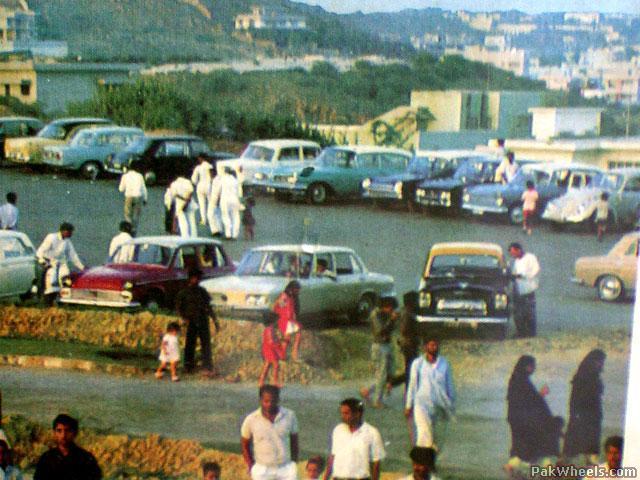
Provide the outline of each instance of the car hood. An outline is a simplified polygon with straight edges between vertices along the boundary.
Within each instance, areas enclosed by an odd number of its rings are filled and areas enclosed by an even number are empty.
[[[145,281],[151,276],[155,276],[160,273],[168,271],[167,267],[159,265],[135,264],[108,264],[103,266],[91,268],[81,273],[75,280],[73,284],[73,288],[110,289],[121,289],[125,282],[139,283]]]
[[[394,184],[397,182],[407,182],[420,181],[427,177],[427,174],[422,174],[407,172],[401,172],[403,173],[374,177],[372,179],[372,184]]]
[[[224,294],[241,293],[263,295],[268,295],[282,292],[291,279],[287,277],[265,276],[246,276],[230,275],[223,278],[208,279],[199,284],[211,294]]]

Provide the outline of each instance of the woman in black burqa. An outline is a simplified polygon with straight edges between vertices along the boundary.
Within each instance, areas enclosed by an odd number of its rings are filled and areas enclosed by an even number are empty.
[[[588,353],[579,366],[572,380],[572,388],[569,405],[569,421],[564,444],[563,455],[566,459],[578,455],[583,454],[587,463],[597,462],[600,449],[601,426],[603,416],[602,405],[603,385],[601,377],[606,355],[602,350],[596,349]]]
[[[557,456],[559,452],[559,441],[563,424],[562,418],[553,416],[544,397],[549,391],[545,384],[540,393],[531,382],[530,377],[535,372],[536,362],[534,357],[525,355],[517,361],[509,381],[507,398],[508,406],[508,422],[510,426],[512,435],[512,447],[509,455],[531,463],[549,456]]]

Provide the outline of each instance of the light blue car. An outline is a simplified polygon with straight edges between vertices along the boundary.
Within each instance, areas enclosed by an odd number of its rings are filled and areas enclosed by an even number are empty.
[[[67,145],[45,147],[44,156],[44,163],[55,168],[75,171],[79,171],[83,177],[93,180],[101,173],[105,161],[109,155],[114,155],[122,150],[135,140],[145,135],[140,128],[110,126],[110,127],[87,128],[78,131]]]

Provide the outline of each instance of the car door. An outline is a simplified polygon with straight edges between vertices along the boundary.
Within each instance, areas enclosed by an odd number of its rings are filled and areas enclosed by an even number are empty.
[[[305,278],[299,278],[302,286],[300,293],[300,303],[302,311],[306,314],[331,313],[340,311],[339,302],[339,290],[336,278],[333,256],[329,253],[317,253],[312,260],[311,271],[309,275]],[[327,263],[327,269],[324,274],[318,274],[318,259]]]
[[[341,311],[347,312],[353,310],[356,306],[360,296],[361,280],[361,270],[355,267],[349,252],[334,252],[336,275],[336,284],[338,288],[339,301],[338,304]]]
[[[190,177],[193,166],[189,161],[189,146],[187,141],[179,140],[167,140],[162,142],[157,151],[155,156],[157,168],[156,174],[159,179],[166,180],[171,180],[179,176]]]
[[[630,244],[621,258],[616,259],[616,268],[625,287],[625,289],[629,289],[633,290],[635,288],[637,272],[638,252],[639,244],[637,235]]]
[[[350,166],[346,171],[346,191],[351,194],[361,194],[361,183],[366,178],[373,178],[379,176],[381,173],[381,155],[376,153],[363,153],[357,155],[353,161],[351,161]]]
[[[230,273],[233,269],[233,265],[229,265],[219,245],[210,244],[196,246],[196,251],[199,266],[203,273],[203,278],[212,278]]]
[[[638,222],[640,213],[640,175],[628,177],[618,199],[617,199],[617,220],[620,225],[629,225],[633,226]]]
[[[192,245],[186,245],[180,247],[176,250],[170,267],[167,272],[167,278],[163,281],[165,294],[166,298],[173,308],[173,301],[178,292],[187,286],[188,280],[188,270],[199,266],[196,247]]]
[[[35,255],[32,247],[25,245],[17,236],[9,236],[0,238],[0,296],[10,296],[22,294],[28,292],[35,277]]]
[[[117,134],[103,132],[94,136],[94,140],[93,145],[88,147],[90,150],[90,157],[86,160],[98,160],[102,164],[109,154],[113,153],[113,144],[119,140],[121,140],[121,137],[116,138]]]

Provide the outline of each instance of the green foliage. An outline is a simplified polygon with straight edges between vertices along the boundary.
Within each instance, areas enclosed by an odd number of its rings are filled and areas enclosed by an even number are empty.
[[[38,103],[28,104],[23,103],[17,98],[10,96],[0,96],[0,104],[10,111],[11,111],[13,115],[34,117],[41,118],[45,117]]]

